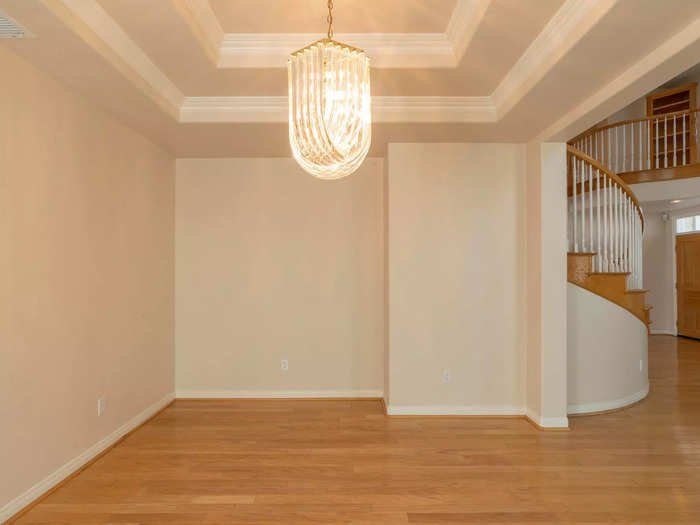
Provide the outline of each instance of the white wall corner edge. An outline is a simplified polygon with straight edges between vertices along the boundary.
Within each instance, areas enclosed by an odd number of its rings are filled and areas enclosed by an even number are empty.
[[[266,399],[280,398],[282,399],[306,398],[310,399],[319,398],[359,398],[378,399],[383,398],[384,394],[383,390],[327,390],[309,391],[305,390],[301,391],[257,391],[253,390],[239,391],[186,391],[182,390],[176,392],[176,398],[182,399]]]
[[[530,410],[525,411],[525,415],[529,420],[537,425],[542,428],[569,428],[569,424],[568,417],[542,417],[540,414]]]
[[[174,393],[169,393],[161,399],[149,406],[131,419],[77,456],[15,498],[10,501],[0,508],[0,522],[4,522],[40,497],[116,442],[169,404],[175,397]]]

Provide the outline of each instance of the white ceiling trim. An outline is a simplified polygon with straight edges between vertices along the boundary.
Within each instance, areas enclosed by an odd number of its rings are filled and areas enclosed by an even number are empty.
[[[372,67],[379,68],[450,68],[456,65],[453,48],[444,33],[429,34],[367,33],[334,34],[334,39],[366,51],[371,60]],[[225,35],[220,47],[217,68],[285,68],[289,54],[313,42],[325,38],[326,34],[304,34],[300,33],[288,34],[248,34],[237,33]]]
[[[567,0],[554,15],[545,27],[503,79],[491,95],[498,110],[499,119],[503,117],[593,28],[619,0]]]
[[[489,6],[492,0],[458,0],[453,12],[446,31],[446,36],[452,47],[452,51],[457,65],[461,61]]]
[[[503,118],[581,38],[593,28],[618,0],[567,0],[490,96],[470,97],[374,97],[374,119],[382,122],[495,122]],[[42,0],[46,5],[91,46],[169,114],[181,122],[286,122],[285,97],[186,97],[147,56],[95,0]],[[467,46],[491,0],[458,0],[447,34],[373,34],[363,35],[365,47],[382,46],[396,55],[385,59],[401,63],[401,49],[414,49],[413,57],[424,57],[434,65],[441,58],[448,62],[446,50],[456,45]],[[200,38],[210,43],[211,52],[218,54],[213,44],[219,37],[231,46],[230,50],[240,49],[244,40],[248,47],[247,58],[269,59],[265,54],[271,35],[224,35],[207,0],[173,0],[179,11],[196,22],[192,28]],[[281,42],[285,47],[284,58],[289,47],[311,35],[285,35]],[[452,35],[452,43],[446,44],[448,33]],[[462,34],[462,43],[455,41]]]
[[[405,122],[428,123],[496,122],[496,110],[489,97],[390,97],[374,96],[372,100],[372,118],[373,122],[392,123]],[[270,97],[186,97],[180,111],[179,122],[184,123],[238,123],[271,122],[279,123],[288,121],[288,100],[286,96]]]
[[[455,68],[459,64],[489,5],[492,0],[458,0],[450,19],[447,29],[444,33],[358,33],[336,34],[335,39],[365,50],[372,60],[372,68]],[[174,0],[176,6],[210,57],[219,68],[285,68],[289,54],[326,35],[322,33],[224,33],[208,0]]]

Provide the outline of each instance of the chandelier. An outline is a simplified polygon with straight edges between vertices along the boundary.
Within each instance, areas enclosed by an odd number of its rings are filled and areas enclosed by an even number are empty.
[[[360,166],[368,152],[371,140],[371,109],[369,59],[364,51],[333,40],[332,18],[333,1],[328,0],[328,27],[327,38],[314,42],[290,55],[288,63],[289,113],[289,137],[293,156],[301,167],[310,174],[321,179],[338,179],[351,174]]]

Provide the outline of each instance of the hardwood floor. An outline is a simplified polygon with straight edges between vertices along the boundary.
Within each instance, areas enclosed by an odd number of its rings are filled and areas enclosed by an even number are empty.
[[[651,393],[645,401],[616,413],[572,419],[573,432],[539,432],[523,419],[423,418],[386,418],[378,401],[177,401],[20,518],[16,523],[74,524],[93,523],[135,524],[404,523],[700,523],[700,342],[664,336],[650,336]]]

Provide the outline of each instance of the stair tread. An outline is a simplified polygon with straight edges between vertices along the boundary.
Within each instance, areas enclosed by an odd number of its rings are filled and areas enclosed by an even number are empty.
[[[596,252],[567,252],[567,255],[578,256],[594,256],[598,253]]]
[[[628,288],[627,293],[634,293],[632,294],[641,293],[646,293],[650,290],[646,289],[629,289]]]
[[[590,272],[590,275],[630,275],[631,272]]]

